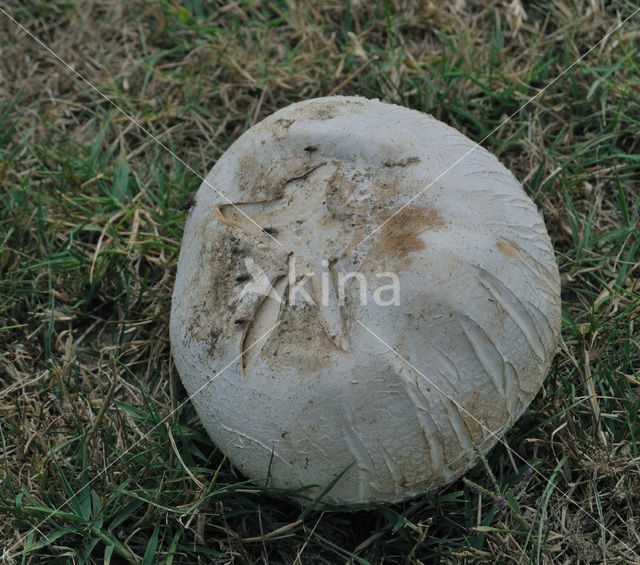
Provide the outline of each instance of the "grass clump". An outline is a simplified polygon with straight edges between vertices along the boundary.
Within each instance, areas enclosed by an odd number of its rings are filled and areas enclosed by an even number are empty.
[[[0,443],[0,542],[6,563],[66,562],[71,563],[391,563],[627,563],[640,561],[640,351],[638,331],[640,308],[640,124],[639,19],[633,18],[528,105],[521,107],[635,9],[630,3],[608,4],[556,1],[523,6],[519,1],[428,3],[390,1],[312,4],[289,2],[184,2],[29,2],[3,8],[141,125],[146,133],[0,13]],[[276,109],[300,100],[329,94],[361,94],[431,113],[492,150],[517,176],[543,212],[559,259],[563,292],[563,341],[544,388],[505,441],[528,465],[500,445],[465,479],[417,500],[353,513],[327,512],[317,506],[303,512],[239,476],[205,435],[171,365],[167,330],[172,284],[186,212],[203,175],[243,131]],[[528,466],[537,471],[521,489]]]

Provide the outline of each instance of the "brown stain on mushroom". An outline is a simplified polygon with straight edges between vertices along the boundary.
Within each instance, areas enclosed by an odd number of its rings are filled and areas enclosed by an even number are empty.
[[[274,121],[275,128],[274,126],[271,131],[273,135],[276,140],[281,140],[285,138],[289,135],[289,130],[291,126],[295,123],[295,119],[287,119],[281,118]]]
[[[375,260],[382,260],[392,258],[402,259],[411,254],[425,249],[425,243],[419,236],[426,231],[442,229],[446,224],[440,214],[434,208],[413,206],[404,208],[379,229],[380,233],[376,243],[370,253],[370,257]],[[381,219],[380,224],[386,219]]]
[[[267,226],[260,226],[254,218],[259,218],[260,215],[274,208],[279,205],[279,198],[243,202],[237,202],[229,204],[221,204],[216,207],[213,212],[213,219],[225,226],[243,231],[247,234],[262,236],[269,234],[273,235],[275,230]]]
[[[202,245],[198,252],[198,269],[191,274],[191,279],[188,285],[190,289],[190,301],[180,306],[189,312],[188,323],[185,329],[185,336],[187,340],[207,344],[207,351],[211,356],[215,352],[217,340],[224,333],[226,320],[214,315],[220,304],[228,304],[235,289],[229,285],[215,284],[218,272],[239,272],[240,266],[247,252],[239,240],[234,237],[228,237],[220,233],[216,234],[210,229],[211,225],[208,221],[197,237],[204,241],[210,241],[212,245]]]
[[[252,173],[260,169],[260,164],[255,153],[253,152],[246,152],[238,156],[238,162],[237,173],[235,177],[234,182],[242,191],[250,189],[256,184]]]
[[[469,434],[470,439],[474,446],[478,447],[493,433],[499,435],[504,427],[505,423],[509,421],[509,414],[507,410],[507,405],[502,398],[489,399],[478,390],[474,390],[464,398],[459,398],[460,404],[464,407],[458,411]]]
[[[262,348],[260,355],[262,359],[269,359],[275,376],[281,363],[287,367],[301,367],[300,378],[310,377],[336,362],[336,356],[341,356],[345,354],[337,349],[334,343],[324,330],[318,319],[317,310],[305,304],[294,308],[288,305],[282,309],[280,316],[281,323],[271,333]]]
[[[252,317],[247,322],[242,338],[240,348],[242,357],[241,362],[243,373],[246,376],[248,370],[256,361],[260,355],[262,349],[271,332],[278,324],[281,308],[281,300],[277,300],[270,294],[261,299],[256,305]],[[282,295],[287,281],[286,276],[282,275],[273,280],[270,284],[277,297]]]
[[[344,100],[336,98],[337,99],[330,99],[320,100],[312,104],[297,108],[295,113],[297,118],[321,121],[329,120],[341,115],[357,111],[356,108],[363,105],[363,101],[357,100]]]
[[[284,119],[282,118],[277,120],[274,122],[284,129],[288,130],[293,123],[295,123],[295,119]]]
[[[500,253],[512,259],[518,258],[520,254],[520,250],[516,243],[511,240],[507,239],[498,239],[496,242],[496,247]]]
[[[405,167],[420,163],[421,159],[417,156],[412,156],[396,161],[388,161],[384,163],[384,166],[388,168],[397,167]]]
[[[341,162],[328,180],[326,190],[326,206],[335,218],[344,220],[355,213],[357,208],[356,204],[353,200],[353,196],[357,188],[356,184],[344,176],[341,172]]]
[[[344,198],[350,197],[356,189],[356,185],[340,174],[341,168],[341,163],[339,163],[337,168],[328,180],[328,185],[327,192],[333,191],[339,194]]]
[[[357,247],[363,240],[367,234],[365,226],[359,224],[353,231],[353,236],[351,240],[345,249],[342,255],[344,257],[350,257],[351,255]]]

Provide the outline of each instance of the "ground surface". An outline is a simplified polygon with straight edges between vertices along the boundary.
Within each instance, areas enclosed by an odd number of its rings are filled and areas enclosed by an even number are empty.
[[[143,127],[144,131],[0,12],[0,520],[0,540],[6,563],[544,563],[640,563],[640,231],[640,15],[630,20],[523,109],[518,109],[637,8],[632,3],[558,0],[521,5],[520,1],[388,2],[234,2],[222,5],[194,0],[151,2],[60,2],[0,2],[1,6]],[[513,171],[542,210],[556,250],[563,286],[563,338],[550,374],[527,414],[506,437],[509,447],[536,470],[526,488],[527,465],[502,445],[490,453],[487,463],[498,483],[501,498],[482,464],[461,481],[409,503],[353,513],[300,510],[243,481],[210,443],[189,403],[164,420],[186,397],[170,361],[167,327],[173,278],[186,212],[200,179],[236,137],[258,120],[290,102],[337,93],[374,97],[426,111],[483,143]],[[492,134],[492,130],[512,113],[513,118]]]

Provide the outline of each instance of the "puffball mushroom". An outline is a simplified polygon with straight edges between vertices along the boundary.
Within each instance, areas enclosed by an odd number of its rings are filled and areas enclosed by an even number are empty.
[[[313,497],[340,475],[323,502],[355,506],[401,501],[453,481],[475,464],[478,451],[487,452],[521,415],[541,386],[555,352],[560,326],[560,283],[552,246],[539,211],[513,176],[494,156],[454,129],[424,113],[374,100],[340,96],[307,100],[281,109],[243,134],[217,162],[198,191],[186,224],[175,283],[170,328],[175,365],[208,434],[245,475],[280,489],[298,489],[295,495]]]

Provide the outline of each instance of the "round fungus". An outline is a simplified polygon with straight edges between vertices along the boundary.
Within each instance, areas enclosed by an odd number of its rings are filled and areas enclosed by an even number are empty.
[[[200,188],[186,224],[173,295],[170,331],[175,365],[208,434],[246,476],[279,489],[292,489],[297,497],[314,497],[333,482],[323,501],[351,506],[400,501],[457,479],[514,424],[539,390],[554,355],[560,328],[560,284],[552,247],[540,213],[511,173],[494,156],[457,131],[426,114],[374,100],[338,96],[304,101],[281,109],[243,134],[219,159]]]

